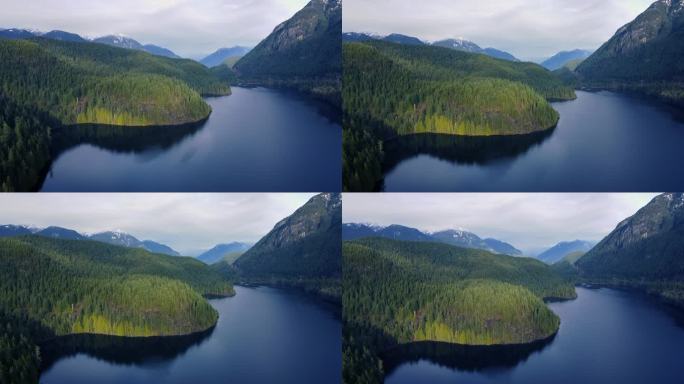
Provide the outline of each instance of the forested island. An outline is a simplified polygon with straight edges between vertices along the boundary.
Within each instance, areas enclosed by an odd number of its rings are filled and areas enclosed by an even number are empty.
[[[380,354],[392,346],[420,341],[433,341],[475,345],[520,344],[546,339],[555,334],[559,326],[559,318],[545,306],[544,299],[571,299],[576,297],[573,284],[554,272],[550,266],[533,259],[498,255],[483,250],[469,249],[431,242],[400,241],[378,238],[367,238],[343,243],[343,378],[345,383],[376,383],[384,380]]]
[[[383,41],[343,43],[343,63],[344,185],[347,191],[372,190],[382,176],[383,141],[401,135],[428,133],[467,136],[492,136],[521,135],[552,129],[560,116],[549,104],[549,100],[569,100],[575,97],[574,91],[553,74],[539,65],[501,60],[482,54],[470,53],[434,46],[397,44]]]
[[[72,240],[54,239],[37,236],[0,238],[0,347],[0,376],[1,382],[38,382],[40,355],[38,344],[58,336],[83,333],[124,336],[164,336],[189,334],[206,330],[216,323],[218,315],[203,296],[213,297],[234,295],[232,283],[199,261],[190,258],[155,254],[142,249],[125,248],[88,240]]]

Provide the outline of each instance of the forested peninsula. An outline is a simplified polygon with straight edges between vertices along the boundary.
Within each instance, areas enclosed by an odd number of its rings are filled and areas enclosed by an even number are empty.
[[[484,55],[431,46],[405,45],[380,41],[343,43],[343,65],[344,185],[346,190],[371,190],[381,177],[383,151],[382,142],[397,136],[426,133],[467,136],[499,136],[528,134],[554,128],[560,117],[548,101],[575,99],[574,91],[553,74],[537,64],[506,61]]]
[[[383,371],[379,355],[392,346],[420,341],[432,341],[471,345],[521,344],[545,339],[557,333],[560,322],[559,317],[546,307],[543,299],[571,299],[576,297],[573,285],[542,262],[535,259],[497,255],[485,251],[429,242],[407,242],[376,238],[344,242],[343,247],[343,376],[346,383],[373,383],[382,381]]]
[[[215,325],[219,316],[203,296],[234,296],[232,283],[199,261],[191,258],[154,254],[142,249],[127,248],[86,240],[63,240],[32,236],[0,239],[0,350],[0,382],[37,382],[39,373],[40,343],[58,336],[83,333],[136,337],[181,335],[203,331]]]
[[[0,119],[0,188],[4,191],[26,191],[34,189],[51,161],[50,146],[55,129],[68,129],[76,125],[89,124],[134,127],[139,130],[146,126],[169,126],[200,122],[209,116],[211,109],[202,96],[230,95],[230,87],[227,80],[223,80],[202,65],[191,60],[165,58],[138,51],[108,46],[104,44],[60,41],[42,38],[33,38],[26,40],[12,40],[0,39]]]

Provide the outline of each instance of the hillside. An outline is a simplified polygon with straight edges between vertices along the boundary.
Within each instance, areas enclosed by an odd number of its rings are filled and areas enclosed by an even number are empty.
[[[343,44],[344,78],[343,82],[344,170],[344,186],[347,191],[371,191],[379,176],[383,155],[381,142],[400,135],[430,133],[471,136],[520,135],[553,129],[559,118],[558,114],[547,100],[575,98],[573,90],[565,85],[554,75],[536,64],[505,61],[482,55],[435,47],[403,45],[377,41]]]
[[[239,74],[240,82],[246,84],[294,87],[312,94],[329,100],[339,105],[340,101],[341,53],[342,0],[312,0],[291,18],[277,26],[272,33],[268,36],[234,65],[235,71]]]
[[[59,240],[35,236],[0,239],[0,320],[0,343],[3,347],[0,356],[0,378],[7,376],[37,378],[39,354],[36,344],[51,337],[75,333],[92,333],[125,336],[145,336],[186,334],[204,330],[213,326],[217,319],[217,313],[201,295],[234,295],[232,284],[196,260],[149,253],[141,249],[131,249],[90,241]]]
[[[65,125],[78,124],[97,124],[135,126],[158,125],[175,125],[199,121],[207,117],[211,110],[200,95],[228,94],[230,90],[228,86],[218,81],[202,66],[189,60],[172,60],[133,50],[115,48],[100,44],[67,42],[36,38],[31,40],[0,40],[0,59],[4,63],[0,68],[0,92],[19,105],[32,107],[48,114]]]
[[[583,86],[587,87],[636,92],[656,97],[663,100],[680,105],[684,104],[684,30],[684,0],[660,0],[655,2],[634,20],[618,30],[614,36],[579,66],[576,71],[581,75]]]
[[[339,297],[340,293],[339,281],[341,277],[341,227],[342,205],[340,194],[324,193],[315,196],[291,215],[277,223],[273,229],[234,262],[234,267],[239,271],[241,280],[249,282],[263,282],[299,286],[333,297]]]
[[[425,340],[478,345],[525,343],[549,337],[558,330],[559,318],[544,305],[543,298],[574,298],[575,294],[573,286],[552,272],[550,268],[537,260],[497,255],[484,251],[461,248],[443,244],[422,242],[403,242],[386,239],[373,238],[343,243],[343,315],[344,329],[343,376],[345,382],[352,383],[358,380],[372,382],[383,377],[377,355],[393,345]]]
[[[589,282],[641,288],[684,307],[684,193],[666,193],[655,198],[631,217],[618,224],[616,228],[597,245],[575,263],[583,280]]]

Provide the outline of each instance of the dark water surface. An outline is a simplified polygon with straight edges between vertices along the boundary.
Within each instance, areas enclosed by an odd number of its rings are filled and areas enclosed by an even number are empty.
[[[562,319],[559,333],[550,340],[526,346],[485,348],[481,347],[472,348],[453,346],[441,343],[424,343],[407,347],[390,355],[385,363],[388,368],[385,384],[420,383],[452,383],[487,384],[493,383],[528,384],[607,384],[616,383],[627,384],[648,383],[671,384],[684,383],[684,327],[671,309],[640,293],[605,289],[577,288],[578,299],[548,305]]]
[[[336,191],[341,190],[341,127],[335,113],[326,105],[291,92],[259,88],[234,88],[231,96],[206,99],[213,111],[208,120],[195,126],[181,127],[137,128],[88,127],[68,128],[70,133],[56,140],[58,153],[42,186],[42,191],[161,191],[183,192],[188,191],[259,191],[263,192]]]
[[[112,383],[140,384],[147,383],[264,383],[339,383],[341,379],[341,324],[339,318],[339,309],[298,292],[265,287],[254,288],[236,287],[236,297],[209,301],[221,314],[216,327],[202,334],[175,338],[130,339],[100,336],[77,336],[63,339],[58,343],[43,347],[44,365],[40,382],[48,384],[87,383],[107,384]]]
[[[387,143],[384,186],[384,191],[518,191],[522,192],[621,191],[684,190],[684,178],[680,177],[680,165],[684,163],[684,123],[673,110],[649,100],[607,92],[594,93],[577,91],[577,100],[552,104],[560,114],[560,121],[556,128],[544,133],[515,137],[468,138],[439,135],[421,135],[401,138]]]

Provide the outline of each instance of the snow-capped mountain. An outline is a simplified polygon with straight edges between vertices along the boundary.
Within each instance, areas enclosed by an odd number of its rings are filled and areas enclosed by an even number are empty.
[[[415,37],[395,33],[386,36],[367,33],[347,32],[342,35],[343,42],[360,42],[376,40],[380,40],[395,43],[409,45],[430,45],[472,53],[477,53],[500,59],[511,61],[520,61],[511,54],[507,52],[493,48],[482,48],[474,42],[461,38],[454,38],[441,40],[430,43]]]
[[[352,240],[369,237],[380,237],[389,238],[402,241],[428,241],[439,242],[466,248],[480,249],[495,253],[504,254],[514,256],[521,256],[522,252],[511,245],[505,242],[495,239],[483,239],[473,233],[463,229],[452,229],[430,233],[413,228],[400,225],[381,226],[368,224],[354,223],[344,223],[342,229],[342,240]]]

